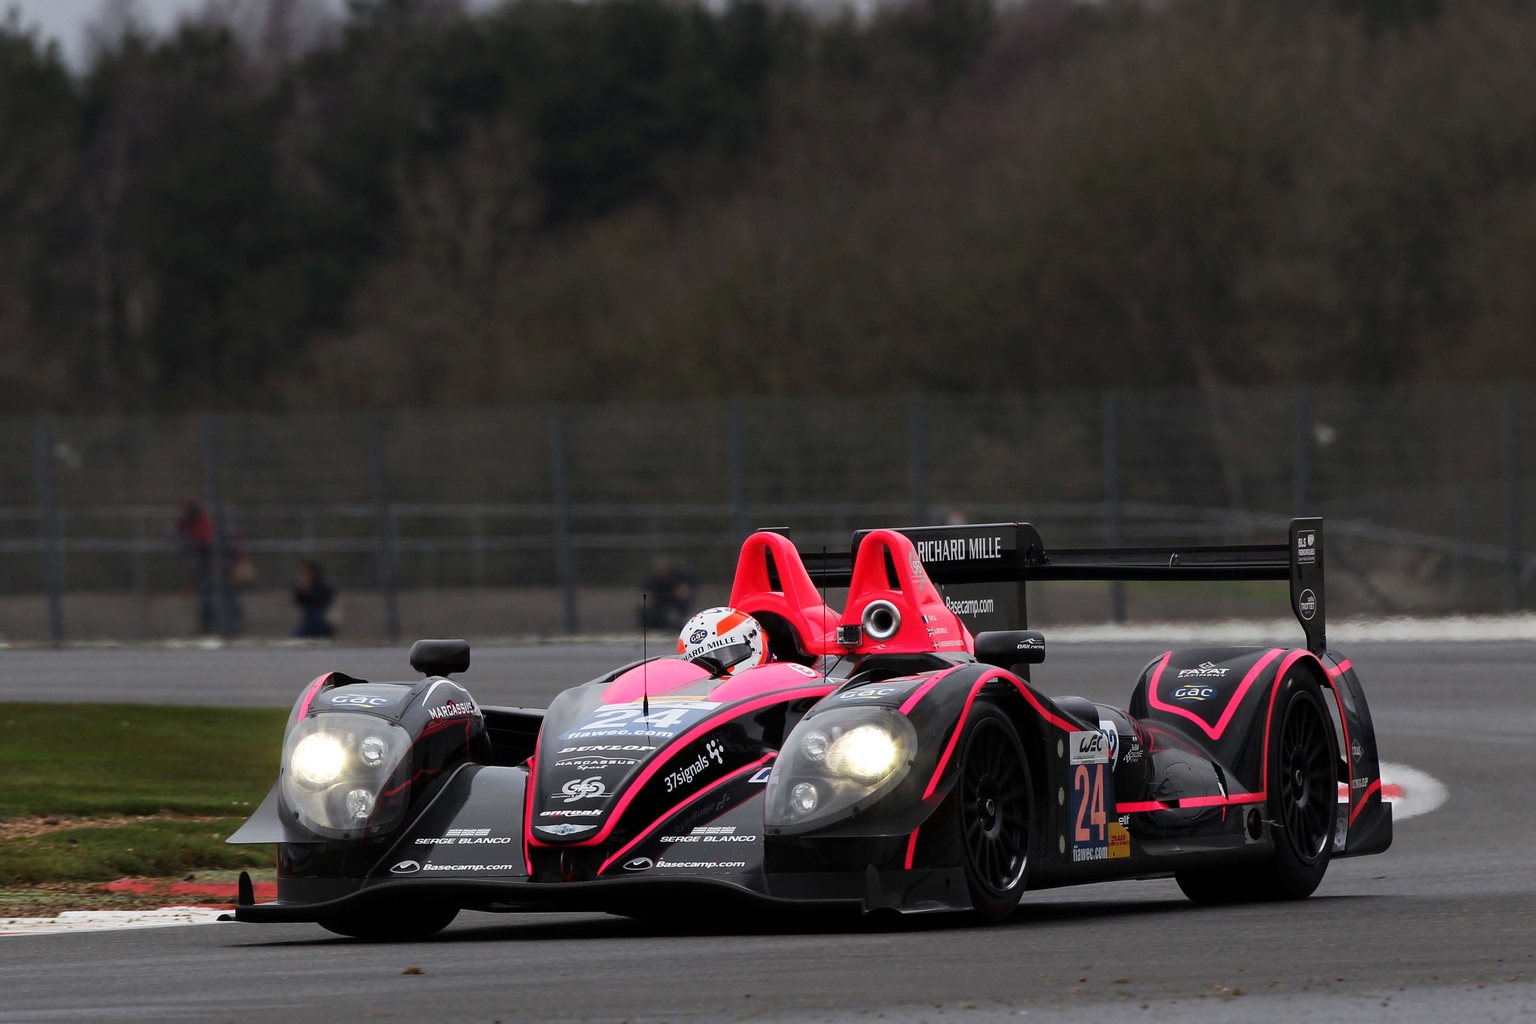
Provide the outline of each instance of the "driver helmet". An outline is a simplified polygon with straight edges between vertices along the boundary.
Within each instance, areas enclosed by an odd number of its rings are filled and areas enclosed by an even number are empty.
[[[714,664],[707,666],[724,676],[730,676],[764,664],[770,659],[767,638],[759,622],[749,614],[729,607],[715,607],[700,612],[693,616],[682,629],[678,644],[678,653],[686,660],[696,662],[706,659]]]

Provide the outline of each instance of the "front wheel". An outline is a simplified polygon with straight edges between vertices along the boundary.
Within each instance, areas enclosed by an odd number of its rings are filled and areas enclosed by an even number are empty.
[[[450,905],[410,904],[377,906],[337,913],[320,918],[318,922],[325,929],[341,935],[370,941],[391,942],[403,942],[424,939],[446,928],[457,916],[460,908]]]
[[[1198,903],[1294,900],[1310,897],[1322,880],[1331,856],[1334,819],[1337,812],[1336,753],[1332,721],[1314,684],[1307,677],[1293,676],[1282,681],[1270,727],[1267,810],[1275,847],[1272,859],[1256,864],[1177,872],[1176,879],[1185,896]]]
[[[959,827],[967,886],[977,915],[988,921],[1001,921],[1011,914],[1018,904],[1025,887],[1033,807],[1032,783],[1028,766],[1016,729],[999,707],[985,698],[975,701],[960,744],[959,778],[957,790]]]

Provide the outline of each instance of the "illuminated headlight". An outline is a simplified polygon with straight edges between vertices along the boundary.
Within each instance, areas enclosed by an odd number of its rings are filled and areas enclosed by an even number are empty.
[[[916,731],[909,719],[894,708],[880,706],[835,707],[814,713],[791,730],[777,759],[766,792],[765,825],[794,833],[851,817],[898,786],[908,774],[917,750]]]
[[[375,834],[393,827],[404,813],[409,796],[411,738],[403,728],[370,715],[329,710],[306,718],[294,725],[285,739],[284,768],[280,782],[283,802],[302,826],[320,836],[342,838]]]
[[[325,786],[335,782],[342,772],[345,763],[346,753],[343,743],[330,733],[318,732],[304,737],[294,749],[290,763],[294,774],[303,781],[313,786]]]
[[[888,776],[897,766],[901,750],[893,735],[880,725],[869,724],[858,726],[838,736],[832,743],[826,754],[826,765],[831,772],[852,777],[863,782],[876,783]]]

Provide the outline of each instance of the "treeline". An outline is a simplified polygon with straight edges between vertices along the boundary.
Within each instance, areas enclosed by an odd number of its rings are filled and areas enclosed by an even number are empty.
[[[705,6],[671,0],[523,0],[473,15],[448,0],[352,0],[344,17],[329,18],[316,0],[223,0],[161,37],[123,21],[102,27],[86,67],[75,72],[14,17],[0,28],[0,399],[9,411],[419,405],[702,395],[1292,383],[1536,377],[1536,5],[1516,0],[1123,0],[1100,3],[912,0],[863,17],[747,0]]]

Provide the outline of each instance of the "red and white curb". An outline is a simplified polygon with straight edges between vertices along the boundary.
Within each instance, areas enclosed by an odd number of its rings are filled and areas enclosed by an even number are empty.
[[[1381,762],[1382,798],[1392,806],[1394,823],[1433,811],[1447,801],[1448,791],[1441,782],[1428,774],[1406,765],[1388,762]],[[1342,782],[1339,787],[1339,799],[1342,804],[1348,800],[1348,788]]]
[[[199,907],[167,907],[150,911],[68,911],[51,918],[0,918],[0,936],[55,934],[67,934],[214,923],[228,915],[229,911]]]

